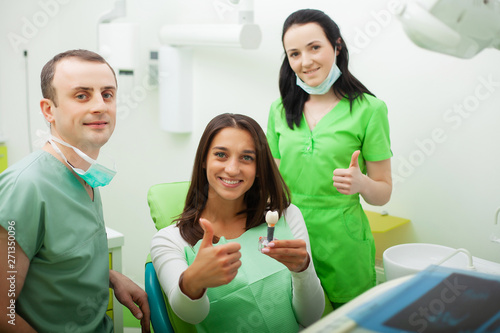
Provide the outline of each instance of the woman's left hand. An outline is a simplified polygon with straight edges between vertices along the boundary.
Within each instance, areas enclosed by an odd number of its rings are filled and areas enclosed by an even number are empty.
[[[333,172],[333,186],[336,187],[339,192],[346,195],[352,195],[350,194],[360,193],[363,187],[363,182],[365,175],[361,172],[358,161],[358,157],[361,151],[357,150],[353,154],[351,158],[351,162],[348,169],[335,169]]]
[[[268,246],[262,249],[262,253],[263,253],[285,265],[290,271],[297,272],[302,272],[309,266],[310,258],[306,248],[306,242],[301,239],[296,239],[292,240],[274,240],[268,244]]]

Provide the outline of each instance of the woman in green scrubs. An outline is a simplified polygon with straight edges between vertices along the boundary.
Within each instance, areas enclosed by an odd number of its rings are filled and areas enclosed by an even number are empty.
[[[358,80],[348,71],[348,50],[337,25],[323,11],[306,9],[291,14],[284,23],[282,38],[285,55],[280,72],[279,85],[281,97],[272,104],[269,116],[267,137],[274,157],[284,178],[292,193],[292,202],[299,207],[304,217],[310,237],[314,264],[323,287],[334,308],[347,302],[375,285],[375,247],[368,220],[361,206],[359,196],[372,205],[383,205],[389,201],[392,189],[389,128],[386,104],[377,98]]]

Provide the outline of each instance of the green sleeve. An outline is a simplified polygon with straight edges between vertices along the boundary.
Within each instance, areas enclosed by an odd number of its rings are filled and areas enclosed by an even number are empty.
[[[10,231],[10,235],[14,236],[15,240],[25,253],[30,260],[31,260],[41,245],[41,239],[40,234],[43,233],[43,203],[41,202],[38,189],[28,177],[22,177],[23,174],[14,177],[7,169],[0,176],[0,216],[0,225],[5,229]],[[10,230],[7,226],[11,226]]]
[[[266,133],[268,143],[273,157],[277,159],[281,159],[281,155],[279,149],[279,135],[276,130],[275,118],[277,114],[278,116],[281,108],[281,98],[272,104],[270,109],[267,126],[267,135]]]
[[[386,104],[382,100],[377,100],[378,103],[374,103],[370,107],[372,111],[371,117],[366,128],[365,139],[363,143],[363,155],[366,161],[380,161],[388,159],[392,157],[388,116],[387,117],[388,112]]]

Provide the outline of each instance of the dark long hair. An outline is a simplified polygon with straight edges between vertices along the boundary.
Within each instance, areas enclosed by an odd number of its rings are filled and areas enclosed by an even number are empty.
[[[210,146],[215,136],[224,128],[235,128],[247,131],[254,140],[256,152],[256,177],[252,186],[245,194],[244,199],[247,208],[237,214],[247,214],[246,230],[250,229],[263,223],[266,210],[275,210],[281,212],[290,205],[290,193],[274,161],[263,130],[255,120],[245,115],[225,113],[217,116],[209,122],[200,140],[195,159],[190,186],[188,191],[184,209],[179,218],[175,220],[182,236],[187,242],[193,246],[202,238],[204,233],[199,223],[201,214],[207,203],[209,186],[206,171],[204,167]]]
[[[282,34],[282,44],[284,39],[285,34],[292,25],[300,25],[310,23],[317,23],[323,30],[332,47],[336,47],[340,51],[336,62],[342,74],[333,86],[333,90],[337,97],[342,98],[345,96],[349,99],[351,110],[353,101],[357,98],[363,98],[363,92],[374,96],[363,84],[350,73],[348,68],[349,56],[347,47],[341,34],[338,26],[330,17],[320,10],[310,9],[303,9],[292,13],[284,22]],[[308,100],[309,96],[303,89],[296,85],[296,76],[289,63],[287,55],[285,53],[279,76],[279,87],[288,125],[292,130],[294,124],[299,126],[302,118],[302,114],[305,102]],[[337,42],[340,37],[340,43]]]

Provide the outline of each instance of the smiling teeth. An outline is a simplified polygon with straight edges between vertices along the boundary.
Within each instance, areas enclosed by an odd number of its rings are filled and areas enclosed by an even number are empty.
[[[222,181],[228,184],[233,185],[239,183],[239,181],[237,180],[233,181],[222,179]]]

